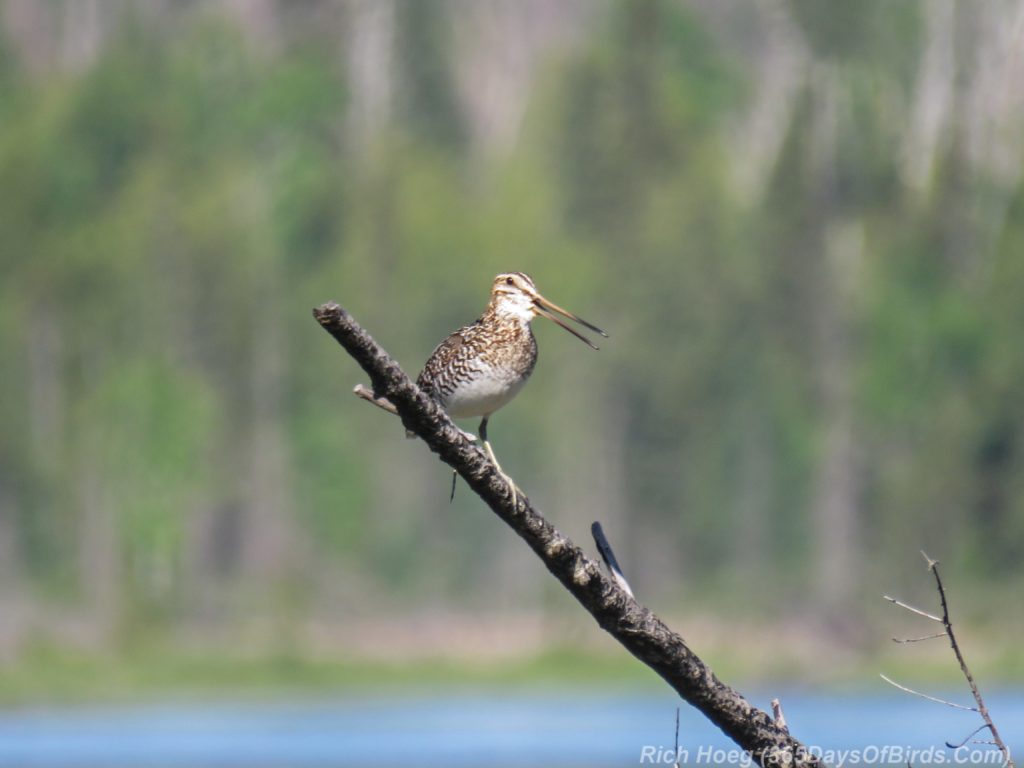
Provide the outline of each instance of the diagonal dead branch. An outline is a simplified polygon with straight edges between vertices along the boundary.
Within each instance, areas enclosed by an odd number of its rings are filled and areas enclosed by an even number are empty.
[[[533,506],[524,492],[513,495],[499,471],[434,401],[416,387],[399,366],[348,313],[333,301],[314,309],[313,314],[322,327],[348,352],[370,377],[374,395],[393,404],[404,426],[425,441],[429,448],[461,475],[472,490],[535,551],[546,567],[609,634],[658,675],[762,765],[777,764],[783,760],[796,768],[817,768],[823,762],[772,720],[772,716],[753,706],[735,690],[718,679],[709,667],[658,617],[600,571],[600,566],[553,526]]]

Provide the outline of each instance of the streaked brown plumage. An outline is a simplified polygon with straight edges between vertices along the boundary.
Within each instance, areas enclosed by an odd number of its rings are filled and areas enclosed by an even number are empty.
[[[483,316],[472,325],[460,329],[449,336],[433,351],[416,383],[443,406],[453,418],[484,416],[495,411],[509,400],[532,373],[537,357],[537,343],[528,322],[502,321],[497,315],[493,301]]]
[[[498,275],[493,282],[490,300],[482,316],[473,324],[459,329],[447,337],[431,354],[417,380],[417,385],[436,400],[454,418],[481,417],[480,437],[490,458],[501,471],[487,438],[486,428],[489,417],[513,398],[532,374],[537,358],[537,345],[529,323],[538,315],[550,319],[596,349],[594,344],[558,318],[556,312],[606,337],[604,331],[552,303],[538,293],[531,277],[522,272],[511,272]]]

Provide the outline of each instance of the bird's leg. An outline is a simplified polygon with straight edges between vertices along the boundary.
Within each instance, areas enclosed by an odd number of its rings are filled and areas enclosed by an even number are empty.
[[[512,478],[503,471],[495,455],[487,437],[487,423],[490,416],[485,416],[482,420],[479,429],[481,441],[490,460],[492,461],[501,477],[507,482],[511,490],[513,507],[517,506],[517,494],[518,490]]]

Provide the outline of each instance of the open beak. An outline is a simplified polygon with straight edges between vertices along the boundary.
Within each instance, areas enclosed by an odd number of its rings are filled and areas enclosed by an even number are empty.
[[[534,305],[538,314],[552,321],[581,340],[593,349],[598,350],[597,346],[586,337],[564,322],[556,314],[561,315],[607,338],[608,334],[599,328],[553,303],[538,294],[534,298]]]

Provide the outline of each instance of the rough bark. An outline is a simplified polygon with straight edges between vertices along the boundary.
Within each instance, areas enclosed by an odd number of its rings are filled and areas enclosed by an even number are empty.
[[[673,630],[601,572],[599,565],[541,515],[520,488],[514,504],[510,488],[482,450],[468,440],[434,401],[420,391],[399,366],[349,314],[332,301],[313,310],[314,317],[368,374],[375,394],[385,397],[395,406],[404,426],[422,439],[443,461],[456,470],[475,493],[535,551],[547,568],[609,634],[677,691],[681,697],[704,714],[737,744],[749,752],[760,765],[818,766],[823,764],[767,713],[751,705],[735,690],[722,682]]]

